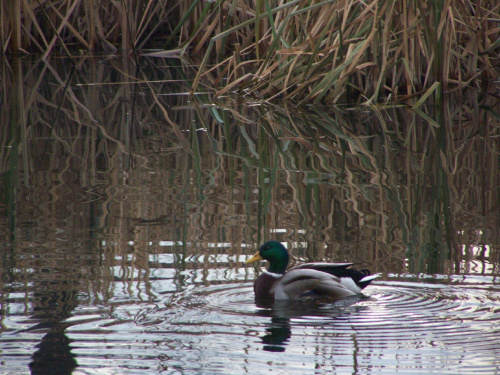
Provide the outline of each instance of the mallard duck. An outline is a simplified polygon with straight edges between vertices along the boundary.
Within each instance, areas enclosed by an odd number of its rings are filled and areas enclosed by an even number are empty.
[[[260,299],[287,300],[295,299],[305,296],[312,296],[327,297],[331,299],[338,299],[359,294],[369,283],[379,275],[373,275],[367,270],[357,270],[349,268],[353,263],[307,263],[292,268],[286,271],[289,261],[289,254],[285,247],[278,241],[269,241],[264,243],[252,257],[245,261],[245,265],[262,259],[269,260],[269,268],[256,279],[254,286],[255,298]]]

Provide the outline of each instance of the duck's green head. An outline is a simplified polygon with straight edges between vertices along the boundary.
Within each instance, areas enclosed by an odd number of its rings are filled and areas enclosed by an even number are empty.
[[[254,255],[244,263],[251,263],[263,259],[268,260],[270,264],[268,270],[270,272],[275,273],[284,274],[289,261],[289,256],[288,252],[284,246],[280,242],[276,241],[268,241],[263,244],[260,248],[258,252],[254,254]]]

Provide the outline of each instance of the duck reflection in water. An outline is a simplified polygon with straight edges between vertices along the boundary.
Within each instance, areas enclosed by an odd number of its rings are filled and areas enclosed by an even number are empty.
[[[273,352],[284,352],[285,348],[284,346],[291,336],[290,319],[285,317],[272,317],[271,322],[268,328],[266,328],[266,334],[262,338],[262,342],[264,343],[263,350]]]
[[[300,325],[304,326],[309,319],[314,326],[330,324],[339,317],[355,313],[365,309],[366,307],[357,303],[368,298],[368,297],[358,295],[335,301],[324,299],[305,299],[298,301],[278,301],[262,300],[256,299],[256,304],[259,308],[257,315],[271,318],[265,329],[265,333],[261,338],[263,344],[263,350],[273,352],[285,352],[287,343],[292,336],[292,329],[294,325],[294,319],[300,319]]]
[[[266,333],[261,338],[264,345],[262,350],[273,352],[285,352],[285,346],[291,335],[290,317],[286,312],[286,307],[284,301],[276,302],[266,299],[262,300],[256,299],[256,305],[260,308],[257,312],[258,315],[264,317],[270,317],[271,319],[266,329],[265,328]]]

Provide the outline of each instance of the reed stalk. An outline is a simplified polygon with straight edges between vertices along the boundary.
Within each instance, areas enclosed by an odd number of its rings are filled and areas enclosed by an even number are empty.
[[[22,27],[21,10],[21,0],[13,0],[9,2],[10,8],[10,13],[9,13],[12,29],[8,30],[2,29],[2,32],[7,32],[11,31],[11,39],[12,51],[15,53],[19,53],[22,47],[21,32]],[[1,40],[7,40],[8,38],[4,35]]]
[[[462,89],[467,86],[484,87],[500,79],[500,4],[495,0],[476,2],[469,0],[401,0],[369,1],[355,0],[252,0],[210,1],[126,0],[118,2],[99,2],[95,0],[62,0],[58,2],[43,0],[13,0],[0,5],[2,23],[0,39],[4,53],[23,51],[41,53],[47,58],[63,49],[65,54],[75,54],[75,50],[104,51],[120,49],[126,52],[156,48],[179,51],[187,62],[201,65],[192,89],[196,90],[201,81],[217,95],[224,95],[231,91],[244,90],[247,95],[268,100],[285,99],[301,103],[334,103],[346,101],[368,104],[385,101],[412,101],[416,96],[439,102],[443,94]]]
[[[368,262],[385,261],[381,269],[395,271],[408,264],[408,272],[461,273],[466,249],[476,248],[479,239],[496,263],[499,257],[498,204],[499,136],[498,96],[478,96],[474,89],[444,96],[440,107],[425,100],[416,107],[396,106],[360,108],[319,107],[307,112],[292,105],[246,105],[232,95],[218,98],[216,108],[208,97],[199,102],[186,96],[162,94],[188,90],[178,79],[184,73],[188,82],[195,73],[164,58],[144,58],[148,64],[137,78],[131,59],[110,59],[107,64],[84,56],[78,58],[77,90],[65,60],[34,61],[32,65],[11,65],[2,59],[1,106],[0,115],[0,178],[6,188],[0,192],[0,205],[11,225],[1,233],[23,234],[20,230],[37,218],[37,232],[46,230],[47,240],[74,239],[75,233],[103,233],[113,239],[117,252],[130,253],[129,240],[144,240],[149,251],[162,251],[157,240],[166,238],[179,241],[178,250],[186,258],[200,249],[186,244],[211,242],[257,243],[272,235],[294,243],[306,243],[311,252],[299,256],[320,259],[324,256]],[[271,233],[272,228],[287,228],[287,233]],[[131,131],[133,126],[142,126],[142,132]],[[66,231],[54,231],[55,223]]]

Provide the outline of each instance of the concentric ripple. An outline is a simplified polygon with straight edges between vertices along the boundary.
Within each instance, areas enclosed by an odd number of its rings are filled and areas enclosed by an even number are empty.
[[[220,277],[206,278],[194,272],[183,290],[172,291],[172,280],[166,278],[154,284],[158,298],[153,301],[129,301],[118,295],[112,311],[105,306],[80,306],[65,323],[67,327],[64,333],[69,351],[77,358],[79,368],[84,368],[93,373],[148,374],[235,374],[239,373],[262,374],[268,373],[289,374],[315,373],[320,374],[500,374],[500,284],[494,279],[447,280],[440,282],[408,281],[401,277],[388,277],[373,282],[365,291],[365,295],[333,302],[284,302],[261,307],[255,304],[252,287],[253,274],[247,280],[228,271],[223,274],[231,276],[224,280]],[[19,331],[2,337],[2,355],[7,364],[16,361],[10,368],[21,369],[26,367],[30,354],[46,332],[42,330],[22,331],[30,325],[19,316]],[[53,334],[64,335],[60,330],[54,330]]]
[[[280,360],[286,373],[300,373],[314,369],[318,372],[352,373],[475,374],[491,374],[500,370],[500,286],[496,284],[430,284],[418,282],[376,281],[368,288],[364,297],[325,303],[279,303],[266,307],[255,306],[251,284],[234,282],[190,289],[165,301],[164,307],[159,307],[134,320],[137,325],[145,327],[153,320],[156,328],[171,335],[167,337],[172,341],[172,332],[181,335],[183,343],[201,355],[204,369],[224,368],[224,372],[245,370],[253,374],[272,371],[272,363]],[[163,365],[192,354],[183,348]],[[217,362],[221,350],[234,361]]]
[[[397,283],[381,283],[370,291],[371,300],[360,304],[367,304],[367,308],[356,314],[341,316],[331,329],[335,331],[356,331],[356,344],[367,352],[378,352],[380,356],[380,366],[389,367],[415,373],[495,373],[499,367],[500,342],[499,337],[500,300],[498,292],[489,289],[456,287],[449,285]],[[373,357],[370,361],[371,365],[376,364]]]

